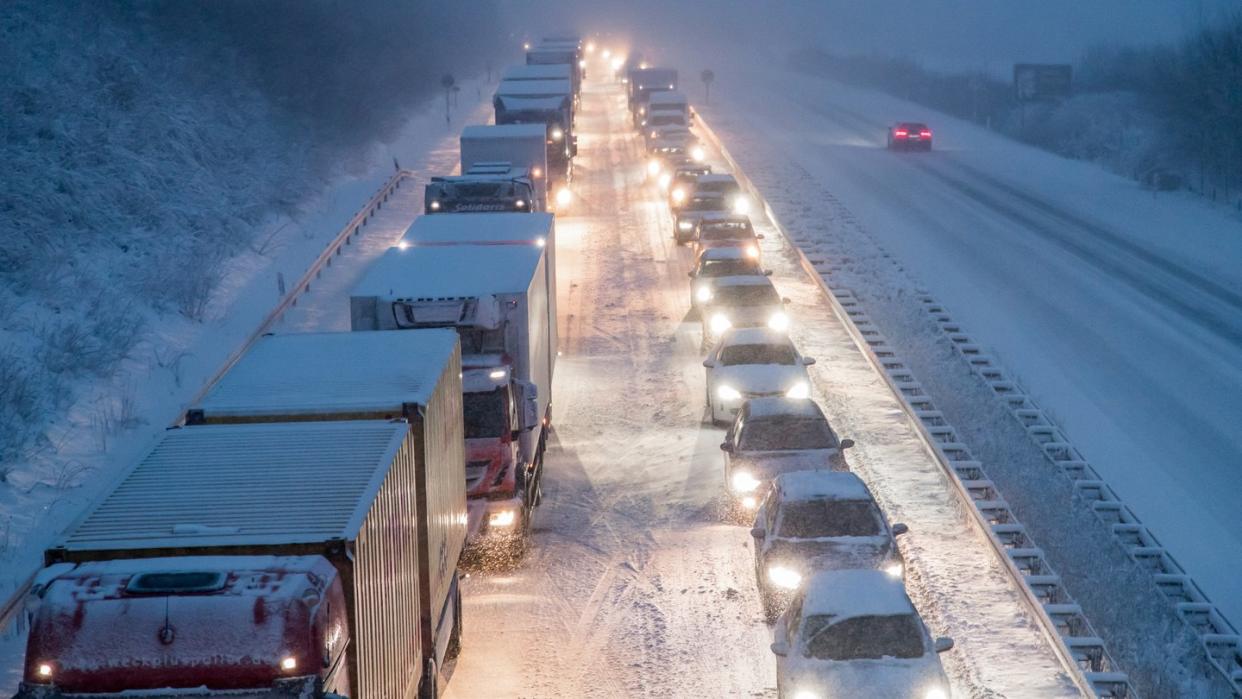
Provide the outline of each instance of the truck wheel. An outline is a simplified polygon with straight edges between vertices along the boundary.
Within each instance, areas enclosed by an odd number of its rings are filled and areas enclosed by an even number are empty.
[[[463,614],[460,587],[456,587],[454,610],[454,627],[451,633],[448,645],[446,651],[446,660],[451,660],[455,659],[459,656],[461,649]]]
[[[434,658],[428,658],[426,664],[422,680],[419,687],[418,695],[418,699],[439,699],[440,691],[438,684],[438,669],[436,664]]]

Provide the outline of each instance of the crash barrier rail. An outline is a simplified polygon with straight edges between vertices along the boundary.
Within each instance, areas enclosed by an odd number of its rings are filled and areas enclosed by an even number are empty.
[[[312,283],[321,277],[323,271],[332,265],[333,259],[341,254],[344,247],[350,245],[388,201],[391,195],[402,186],[403,180],[415,178],[414,171],[398,169],[354,215],[329,243],[294,285],[285,293],[277,304],[263,319],[257,327],[225,360],[219,368],[181,409],[170,426],[183,425],[185,409],[200,402],[212,388],[262,336],[269,332],[311,287]],[[4,633],[22,609],[38,571],[34,571],[0,607],[0,633]]]
[[[1023,600],[1039,624],[1067,674],[1085,695],[1110,699],[1136,699],[1138,695],[1124,672],[1117,666],[1082,611],[1063,586],[1060,579],[984,471],[927,394],[869,318],[851,291],[831,289],[821,272],[777,219],[774,211],[700,114],[696,115],[697,129],[727,162],[736,180],[762,207],[766,217],[797,253],[802,267],[823,292],[834,311],[861,350],[894,393],[951,482],[985,536],[1023,596]]]
[[[1236,695],[1242,696],[1242,637],[1170,553],[1074,447],[1060,429],[1001,366],[965,333],[944,307],[924,290],[919,290],[920,301],[958,355],[1006,407],[1051,464],[1072,484],[1075,496],[1088,503],[1096,517],[1110,529],[1116,541],[1135,566],[1151,574],[1156,587],[1165,595],[1182,621],[1196,634],[1209,660],[1228,682]]]

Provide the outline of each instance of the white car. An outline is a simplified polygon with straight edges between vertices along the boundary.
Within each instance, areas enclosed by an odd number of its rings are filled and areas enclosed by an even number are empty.
[[[776,476],[756,515],[751,534],[755,539],[755,572],[766,618],[773,621],[803,581],[819,570],[840,569],[878,569],[897,579],[904,578],[904,565],[894,538],[908,530],[904,523],[890,526],[865,484],[855,473],[818,470],[781,473]],[[818,430],[810,426],[798,428],[791,424],[789,435],[795,441],[809,431],[813,437]]]
[[[691,307],[697,311],[703,303],[710,301],[714,294],[714,283],[718,278],[738,276],[770,276],[771,272],[760,267],[757,258],[750,256],[740,247],[713,247],[705,250],[697,256],[695,268],[688,274],[691,279]]]
[[[715,278],[710,294],[700,298],[700,311],[704,344],[709,345],[731,328],[765,327],[780,332],[786,331],[790,323],[788,316],[784,311],[785,299],[781,298],[766,275],[751,274]]]
[[[768,492],[769,483],[780,474],[793,472],[827,470],[844,471],[848,469],[842,453],[854,445],[853,440],[838,438],[817,404],[809,398],[770,397],[749,399],[743,404],[720,446],[724,456],[726,485],[734,500],[746,512],[754,512]]]
[[[950,689],[937,654],[953,648],[952,638],[933,639],[905,593],[903,581],[876,570],[833,570],[817,573],[808,580],[803,591],[796,593],[775,627],[771,650],[777,657],[777,690],[781,699],[826,699],[830,697],[911,697],[915,699],[948,699]]]
[[[722,424],[733,420],[745,400],[754,398],[771,397],[808,398],[810,394],[810,384],[806,366],[814,364],[815,359],[801,356],[785,332],[764,328],[734,328],[726,332],[703,363],[706,369],[707,401],[713,423]]]

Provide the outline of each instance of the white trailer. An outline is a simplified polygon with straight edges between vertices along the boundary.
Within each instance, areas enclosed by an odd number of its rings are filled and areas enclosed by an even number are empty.
[[[524,407],[534,400],[533,425],[523,415],[519,431],[515,431],[516,460],[512,475],[471,487],[473,520],[483,519],[478,536],[520,553],[528,540],[531,509],[539,503],[544,452],[551,419],[551,389],[557,346],[555,277],[550,269],[549,245],[535,243],[434,244],[419,242],[417,232],[413,237],[417,244],[393,247],[372,265],[351,293],[351,325],[353,330],[380,330],[449,327],[457,329],[468,366],[487,369],[487,377],[511,378],[517,391],[516,404]],[[463,232],[474,228],[468,219],[479,220],[499,215],[474,214],[419,218],[428,226],[461,226]],[[484,464],[467,465],[467,480],[497,468],[501,454],[491,453]],[[551,216],[546,216],[547,234],[551,234]],[[535,220],[539,214],[515,215]],[[440,219],[456,220],[441,224]]]
[[[525,169],[533,185],[535,197],[538,204],[533,210],[546,211],[548,202],[548,129],[545,124],[526,124],[496,125],[475,125],[464,127],[460,140],[461,172],[467,172],[479,163],[508,162],[515,168]]]

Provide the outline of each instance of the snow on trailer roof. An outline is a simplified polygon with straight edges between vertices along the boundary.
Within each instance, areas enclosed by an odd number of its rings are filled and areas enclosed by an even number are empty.
[[[457,333],[451,329],[418,330],[289,334],[262,337],[224,376],[198,406],[208,418],[229,416],[314,415],[356,412],[391,411],[407,403],[428,404],[445,365],[457,344]]]
[[[834,622],[853,617],[916,614],[912,604],[906,594],[901,580],[892,578],[880,570],[827,570],[815,574],[806,583],[801,616],[825,615],[834,617]]]
[[[532,65],[514,65],[506,68],[501,77],[501,81],[522,80],[560,79],[570,80],[571,72],[569,64],[534,64]]]
[[[464,127],[461,137],[465,139],[532,137],[546,140],[547,134],[547,129],[545,125],[539,124],[507,124],[505,125],[472,125]]]
[[[494,94],[500,97],[546,97],[572,94],[572,87],[570,81],[561,79],[549,79],[547,80],[504,80],[500,82]]]
[[[652,94],[649,99],[649,105],[653,108],[660,106],[679,106],[689,104],[686,95],[675,90],[657,92]]]
[[[784,417],[812,419],[825,419],[823,414],[818,405],[811,398],[799,399],[780,397],[750,398],[746,403],[746,414],[750,417],[760,419],[774,417]]]
[[[873,500],[872,495],[860,478],[852,472],[838,472],[826,470],[798,471],[779,474],[774,482],[774,487],[778,489],[786,500]]]
[[[410,429],[404,421],[344,421],[195,426],[166,431],[159,443],[128,471],[121,482],[69,531],[61,545],[74,551],[313,544],[355,537],[394,458]]]
[[[401,242],[417,245],[452,243],[483,243],[524,242],[538,244],[546,243],[553,226],[553,214],[536,212],[532,213],[475,213],[457,216],[451,215],[419,216],[407,229]]]
[[[497,95],[496,99],[500,101],[500,106],[506,111],[553,111],[562,109],[568,99],[568,96],[543,97],[525,97],[508,95],[504,96]],[[546,130],[541,137],[546,137]]]
[[[536,245],[465,245],[446,246],[414,246],[403,249],[397,247],[391,248],[368,268],[367,273],[350,294],[356,297],[371,296],[390,299],[428,299],[465,298],[498,293],[519,293],[527,291],[545,249]]]

